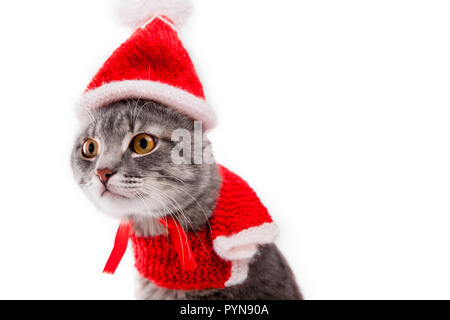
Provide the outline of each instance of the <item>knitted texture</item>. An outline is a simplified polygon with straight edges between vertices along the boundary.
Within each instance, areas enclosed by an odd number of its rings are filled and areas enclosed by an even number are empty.
[[[88,110],[105,106],[116,101],[130,98],[154,100],[164,104],[199,121],[203,121],[205,129],[211,129],[215,123],[214,114],[206,102],[202,85],[189,55],[179,38],[176,30],[170,19],[164,16],[155,16],[146,24],[134,32],[129,39],[125,42],[110,56],[91,81],[79,103],[83,115]]]
[[[184,90],[200,98],[204,98],[203,88],[198,77],[192,62],[187,52],[178,37],[177,33],[170,24],[159,18],[154,20],[143,28],[138,28],[127,41],[120,46],[105,63],[92,80],[87,89],[88,91],[97,88],[106,83],[125,80],[145,80],[156,81],[174,86]]]
[[[213,238],[220,236],[228,236],[249,228],[272,222],[270,215],[256,194],[242,178],[223,167],[219,167],[223,180],[222,185],[214,214],[210,220]]]
[[[192,271],[182,271],[179,259],[172,239],[165,236],[159,236],[150,238],[138,237],[134,235],[131,237],[133,244],[135,256],[135,265],[140,274],[151,281],[158,286],[170,289],[185,290],[198,290],[210,288],[225,288],[225,283],[229,278],[231,274],[231,262],[223,260],[214,252],[209,231],[207,229],[197,232],[197,236],[192,233],[188,233],[188,237],[191,248],[197,264],[197,268]]]
[[[223,180],[216,208],[207,227],[194,233],[190,231],[187,235],[197,266],[195,270],[183,272],[180,263],[173,241],[170,236],[142,237],[131,234],[137,270],[141,275],[157,285],[168,289],[187,290],[218,289],[242,283],[247,278],[248,266],[250,259],[256,252],[256,245],[273,242],[276,233],[276,229],[268,212],[255,193],[244,180],[220,165],[219,170]],[[224,253],[218,254],[216,248],[217,243],[226,247],[231,254]],[[241,250],[247,254],[242,255],[238,254]],[[254,247],[249,254],[248,247]]]

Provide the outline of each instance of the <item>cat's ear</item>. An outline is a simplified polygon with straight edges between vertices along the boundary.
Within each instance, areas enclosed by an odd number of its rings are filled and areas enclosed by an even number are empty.
[[[189,14],[191,10],[191,6],[189,0],[116,0],[118,4],[119,19],[123,24],[133,28],[141,27],[149,21],[155,16],[162,15],[170,19],[173,24],[178,27],[178,26],[182,25],[185,19]]]

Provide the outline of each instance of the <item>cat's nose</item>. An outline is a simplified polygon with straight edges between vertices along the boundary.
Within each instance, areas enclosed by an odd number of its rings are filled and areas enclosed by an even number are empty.
[[[101,182],[102,182],[105,186],[108,181],[117,171],[116,171],[106,168],[102,169],[98,169],[96,172],[96,174]]]

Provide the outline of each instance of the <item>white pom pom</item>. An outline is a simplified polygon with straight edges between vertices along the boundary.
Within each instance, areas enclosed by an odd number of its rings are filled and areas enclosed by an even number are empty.
[[[169,18],[176,26],[180,26],[190,12],[191,6],[188,0],[120,0],[119,5],[119,17],[122,23],[133,28],[139,27],[143,25],[156,15],[161,14]]]

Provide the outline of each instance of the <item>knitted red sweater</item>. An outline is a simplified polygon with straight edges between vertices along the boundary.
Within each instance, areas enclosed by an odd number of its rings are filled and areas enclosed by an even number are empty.
[[[249,261],[256,254],[258,244],[264,244],[273,242],[276,232],[276,228],[267,210],[262,204],[256,194],[245,181],[222,166],[218,166],[223,180],[216,208],[210,220],[209,226],[195,233],[189,232],[187,236],[197,268],[189,271],[183,270],[173,240],[170,236],[141,237],[131,234],[133,244],[137,269],[141,275],[157,285],[164,288],[182,290],[197,290],[215,288],[223,288],[244,282],[247,277]]]

